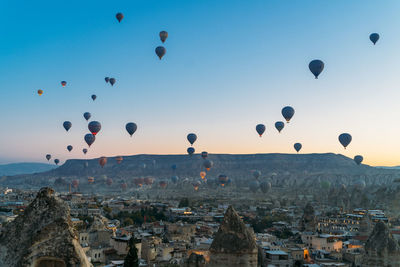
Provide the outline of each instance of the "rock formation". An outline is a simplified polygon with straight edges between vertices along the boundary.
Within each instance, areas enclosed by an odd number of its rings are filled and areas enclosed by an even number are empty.
[[[400,266],[400,247],[396,240],[392,236],[388,227],[382,222],[378,222],[375,226],[365,245],[365,251],[362,266],[370,267],[375,266],[387,267],[392,266]]]
[[[38,193],[36,197],[20,216],[6,226],[0,238],[0,266],[5,267],[40,267],[45,266],[68,267],[87,267],[91,266],[78,241],[77,235],[71,223],[69,207],[60,198],[54,196],[54,190],[50,188],[42,188]]]
[[[317,222],[316,215],[315,217],[315,212],[313,206],[309,203],[308,202],[304,209],[304,213],[301,220],[300,225],[300,227],[301,231],[312,232],[314,232],[316,228]]]
[[[256,267],[257,265],[257,260],[258,252],[254,234],[249,228],[247,228],[237,213],[231,205],[226,212],[223,220],[210,248],[210,267],[229,267],[243,266]]]

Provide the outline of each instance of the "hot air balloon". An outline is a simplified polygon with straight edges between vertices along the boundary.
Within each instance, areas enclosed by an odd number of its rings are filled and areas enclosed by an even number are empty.
[[[253,174],[254,178],[258,180],[261,175],[261,172],[257,170],[253,171]]]
[[[294,149],[298,152],[301,150],[302,146],[302,144],[300,143],[295,143],[294,145]]]
[[[287,106],[283,108],[281,112],[283,116],[287,122],[288,124],[289,122],[293,116],[295,112],[295,111],[292,107],[288,106]]]
[[[155,50],[156,54],[159,58],[161,61],[162,57],[166,54],[166,49],[162,46],[158,46]]]
[[[260,137],[262,136],[266,129],[265,125],[263,124],[260,124],[256,125],[256,130]]]
[[[37,92],[40,97],[43,93],[43,90],[39,89]]]
[[[124,17],[125,16],[121,13],[117,13],[116,16],[116,17],[119,23],[120,21],[121,23],[121,21]]]
[[[135,178],[134,180],[134,184],[139,187],[143,187],[142,186],[144,182],[144,178],[143,181],[143,183],[140,178]]]
[[[111,186],[113,182],[114,181],[110,178],[107,178],[106,183],[108,186]]]
[[[85,135],[84,138],[85,142],[87,143],[89,147],[93,144],[96,138],[95,135],[89,133]]]
[[[88,128],[90,132],[94,135],[95,135],[101,130],[101,126],[100,122],[96,121],[92,121],[88,124]]]
[[[198,187],[202,184],[198,181],[197,181],[192,184],[194,188],[195,192],[196,191],[200,188]]]
[[[258,181],[253,180],[253,182],[252,180],[249,184],[249,188],[253,193],[257,192],[260,186],[258,182]]]
[[[94,177],[88,177],[88,182],[89,184],[93,184],[95,180]]]
[[[341,133],[343,134],[340,134],[338,138],[340,143],[342,144],[345,149],[346,149],[346,147],[350,144],[352,140],[352,136],[350,134],[346,133]]]
[[[278,131],[280,133],[284,127],[284,122],[280,121],[278,121],[275,123],[275,127]]]
[[[213,162],[209,160],[205,160],[203,164],[203,165],[206,169],[208,171],[212,168],[213,164]]]
[[[373,33],[371,34],[370,34],[369,38],[374,45],[375,45],[377,41],[378,41],[380,37],[378,33]]]
[[[126,131],[130,134],[131,138],[132,136],[136,131],[137,129],[137,125],[135,123],[131,122],[129,122],[128,124],[127,122],[125,129],[126,127]]]
[[[168,32],[164,31],[161,31],[159,34],[160,39],[162,42],[163,43],[165,42],[168,37]]]
[[[85,148],[82,150],[84,154],[85,154],[89,151]]]
[[[205,159],[208,157],[208,152],[204,151],[202,153],[201,151],[201,156],[204,160]]]
[[[51,155],[49,154],[48,155],[47,153],[46,158],[48,161],[51,159]]]
[[[79,180],[74,180],[72,181],[72,185],[76,190],[78,188],[79,184]]]
[[[263,193],[267,193],[271,188],[271,183],[264,181],[260,183],[260,188]]]
[[[174,163],[171,167],[171,168],[174,172],[177,168],[177,165],[175,164]]]
[[[66,81],[61,81],[62,88],[63,87],[65,87],[67,83]]]
[[[117,156],[116,159],[117,164],[119,164],[123,161],[123,157],[121,156]]]
[[[356,181],[356,183],[354,185],[356,189],[361,190],[365,189],[366,185],[365,181],[364,181],[360,179],[361,180]]]
[[[152,185],[154,181],[152,178],[147,177],[145,178],[144,179],[144,183],[147,185]]]
[[[162,189],[165,189],[167,185],[167,182],[165,181],[160,181],[159,184]]]
[[[57,166],[58,165],[60,161],[58,160],[60,159],[55,159],[54,162]]]
[[[176,184],[179,178],[177,177],[179,176],[173,176],[172,175],[171,180],[174,184]]]
[[[195,149],[193,147],[189,147],[188,149],[187,147],[187,152],[190,156],[194,154],[195,153]]]
[[[97,97],[96,95],[91,95],[92,100],[95,101]]]
[[[187,139],[192,146],[197,139],[197,135],[193,133],[189,133],[187,136]]]
[[[354,157],[354,160],[358,166],[359,165],[361,164],[363,160],[363,156],[359,155],[357,155]]]
[[[109,77],[105,77],[105,82],[108,83],[110,79]]]
[[[223,174],[222,174],[218,176],[218,180],[219,184],[223,187],[228,183],[228,179],[227,175]]]
[[[63,124],[64,129],[68,132],[72,125],[73,124],[69,121],[65,121]]]
[[[86,111],[83,115],[83,116],[86,120],[87,122],[91,117],[91,113],[87,112]]]
[[[109,81],[112,86],[115,84],[116,80],[115,78],[110,78]]]
[[[71,152],[73,148],[73,146],[72,145],[68,145],[67,148],[68,151]]]
[[[320,60],[312,60],[309,64],[309,68],[312,73],[314,74],[316,80],[318,77],[323,70],[324,68],[324,63]]]
[[[205,171],[201,171],[200,174],[201,179],[204,180],[206,176],[206,172]]]
[[[102,168],[106,165],[107,161],[107,158],[103,156],[103,158],[102,156],[99,160],[99,163]]]

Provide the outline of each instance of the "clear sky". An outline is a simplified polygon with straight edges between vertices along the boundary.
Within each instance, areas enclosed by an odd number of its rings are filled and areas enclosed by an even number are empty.
[[[0,79],[1,85],[0,112],[0,162],[45,161],[44,155],[49,153],[63,161],[69,158],[84,158],[82,148],[86,147],[82,137],[89,131],[82,114],[87,111],[92,113],[92,119],[100,121],[103,127],[86,158],[91,157],[151,153],[164,154],[185,153],[188,146],[186,136],[190,131],[198,134],[198,140],[194,146],[198,152],[206,150],[210,153],[294,153],[293,144],[300,141],[303,145],[302,153],[335,152],[351,157],[357,154],[363,155],[367,165],[400,165],[400,93],[399,89],[400,1],[396,0],[314,0],[291,1],[275,0],[178,0],[104,1],[100,0],[36,1],[23,0],[3,2],[0,9]],[[282,120],[281,107],[292,105],[297,112],[291,121],[279,135],[273,125],[275,121]],[[155,55],[154,48],[161,44],[158,34],[163,29],[170,33],[165,45],[167,53],[161,62]],[[326,68],[317,81],[307,68],[311,59],[322,59]],[[336,137],[342,132],[350,132],[354,139],[346,151],[340,145]],[[132,139],[125,131],[125,123],[130,121],[138,123],[138,130]],[[261,139],[254,130],[257,123],[264,123],[268,129]],[[377,32],[382,36],[375,47],[368,39],[371,32]],[[118,80],[113,88],[104,82],[104,76],[114,77]],[[64,120],[70,120],[73,126],[67,134],[62,126]],[[115,16],[118,11],[126,16],[119,24]],[[71,143],[75,149],[69,154],[65,147]],[[35,94],[38,89],[44,89],[42,97]],[[65,79],[69,84],[63,89],[60,84]],[[90,98],[91,94],[98,94],[95,103]]]

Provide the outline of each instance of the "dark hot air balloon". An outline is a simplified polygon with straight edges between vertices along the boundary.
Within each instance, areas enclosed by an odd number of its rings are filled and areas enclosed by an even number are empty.
[[[117,18],[118,22],[122,22],[121,21],[124,17],[125,16],[121,13],[117,13],[116,16],[116,20]]]
[[[86,111],[83,115],[83,116],[86,120],[87,122],[91,117],[91,113],[87,112]]]
[[[96,138],[95,139],[95,135],[89,133],[85,135],[84,138],[85,142],[87,143],[89,147],[93,144]]]
[[[377,41],[378,41],[380,37],[378,33],[373,33],[371,34],[370,34],[369,38],[374,45],[375,45]]]
[[[58,160],[60,159],[55,159],[54,162],[57,166],[58,165],[60,161]]]
[[[298,152],[301,150],[302,146],[302,144],[300,143],[295,143],[294,145],[294,149]]]
[[[281,112],[283,117],[284,117],[287,122],[288,124],[289,122],[293,116],[295,112],[295,111],[292,107],[288,106],[287,106],[283,108]]]
[[[132,135],[136,132],[137,128],[137,125],[135,123],[131,122],[129,122],[128,124],[127,122],[125,129],[126,127],[126,130],[129,134],[132,138]]]
[[[312,60],[309,64],[309,68],[312,73],[314,74],[316,80],[318,77],[323,70],[324,68],[324,63],[320,60]]]
[[[284,127],[284,122],[280,121],[278,121],[275,123],[275,127],[278,131],[280,133]]]
[[[110,80],[109,81],[112,86],[115,84],[116,80],[115,78],[110,78]]]
[[[203,164],[203,165],[206,169],[208,171],[212,168],[213,164],[213,162],[209,160],[205,160]]]
[[[197,135],[193,133],[189,133],[187,136],[187,139],[192,146],[197,139]]]
[[[106,83],[108,83],[110,79],[109,77],[106,77],[104,78]]]
[[[48,155],[47,153],[46,158],[48,161],[51,159],[51,155],[49,154]]]
[[[363,160],[363,156],[359,155],[357,155],[354,157],[354,160],[358,166],[359,165],[361,164]]]
[[[155,50],[156,53],[160,60],[162,59],[162,58],[166,53],[166,49],[162,46],[158,46]]]
[[[63,87],[65,87],[67,83],[66,81],[61,81],[62,88]]]
[[[340,134],[338,138],[340,143],[341,143],[344,148],[346,149],[346,147],[350,144],[352,140],[352,136],[350,134],[346,133],[341,133],[343,134]]]
[[[208,157],[208,152],[204,151],[202,153],[201,151],[201,156],[204,160],[205,159]]]
[[[69,121],[65,121],[63,124],[64,129],[68,132],[72,125],[73,124]]]
[[[263,193],[267,193],[271,188],[271,183],[264,181],[260,183],[260,188]]]
[[[160,39],[162,42],[163,43],[165,42],[168,37],[168,32],[164,31],[161,31],[159,34]]]
[[[92,100],[95,101],[97,97],[96,95],[91,95]]]
[[[68,151],[71,152],[73,148],[73,146],[72,145],[68,145],[67,148]]]
[[[188,149],[187,147],[187,152],[190,156],[194,154],[195,153],[195,149],[193,147],[189,147]]]
[[[107,178],[106,183],[108,186],[111,186],[113,182],[114,181],[110,178]]]
[[[95,135],[101,130],[101,126],[100,122],[96,121],[92,121],[88,124],[88,128],[90,132],[94,135]]]
[[[249,188],[253,193],[257,192],[260,186],[258,182],[258,181],[253,180],[253,182],[252,180],[249,184]]]
[[[82,150],[84,154],[85,154],[89,151],[85,148]]]
[[[257,170],[253,171],[253,174],[254,178],[258,180],[261,175],[261,172]]]
[[[266,129],[265,125],[263,124],[260,124],[256,125],[256,130],[260,137],[262,136]]]

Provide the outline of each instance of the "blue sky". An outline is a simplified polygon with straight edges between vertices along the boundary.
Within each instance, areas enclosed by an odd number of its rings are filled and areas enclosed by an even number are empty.
[[[45,161],[44,155],[49,153],[63,161],[69,158],[82,158],[83,137],[88,131],[82,114],[87,111],[104,126],[87,157],[126,155],[141,153],[185,153],[187,147],[186,134],[195,131],[199,137],[195,145],[197,151],[207,150],[211,153],[267,153],[271,152],[294,153],[293,144],[300,141],[303,145],[302,153],[323,152],[341,153],[351,157],[362,153],[366,163],[374,165],[399,165],[399,85],[398,70],[400,39],[398,32],[400,1],[271,1],[173,0],[163,1],[141,1],[26,1],[3,3],[1,10],[0,75],[2,94],[0,107],[2,128],[0,132],[0,162],[29,161]],[[280,109],[288,104],[297,109],[293,120],[279,135],[273,127],[273,122],[282,120]],[[325,61],[325,70],[317,81],[307,69],[309,61],[316,58]],[[161,62],[155,55],[154,48],[161,44],[158,34],[163,29],[170,33],[165,45],[167,53]],[[353,134],[353,143],[345,150],[338,144],[337,137],[342,131]],[[130,121],[138,123],[138,132],[130,139],[124,128],[124,124]],[[260,122],[267,126],[265,137],[258,138],[254,128]],[[380,32],[381,38],[375,47],[367,37],[373,32]],[[117,83],[113,88],[104,82],[104,76],[116,77]],[[69,119],[73,125],[69,133],[65,133],[61,123]],[[117,11],[126,16],[120,24],[115,18]],[[71,143],[75,149],[69,154],[65,147]],[[63,89],[59,83],[65,79],[69,84]],[[98,99],[92,103],[90,94],[97,94]],[[35,92],[43,88],[44,94],[39,97]]]

